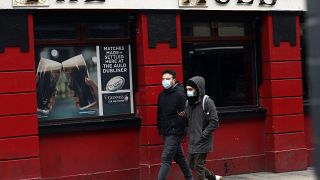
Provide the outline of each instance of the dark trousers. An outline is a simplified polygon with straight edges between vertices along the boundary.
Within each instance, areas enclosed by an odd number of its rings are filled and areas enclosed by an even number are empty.
[[[167,176],[171,166],[172,161],[174,160],[180,167],[183,173],[186,180],[192,180],[192,172],[189,166],[183,150],[181,144],[181,137],[179,137],[172,135],[168,135],[170,136],[164,136],[164,148],[162,154],[162,162],[158,175],[158,180],[165,180]]]
[[[215,180],[215,174],[207,169],[206,167],[205,169],[205,164],[207,153],[196,153],[194,154],[189,154],[189,162],[191,169],[196,171],[197,175],[197,180],[204,180],[206,177],[209,180]]]

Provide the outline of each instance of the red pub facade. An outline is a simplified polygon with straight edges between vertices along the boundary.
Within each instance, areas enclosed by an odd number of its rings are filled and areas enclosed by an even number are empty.
[[[163,141],[158,135],[156,123],[157,97],[162,88],[161,83],[161,72],[165,69],[177,70],[177,79],[182,82],[195,75],[205,76],[206,82],[206,91],[215,101],[219,111],[220,127],[214,132],[215,146],[214,151],[208,155],[207,166],[218,174],[225,176],[235,174],[264,171],[279,172],[303,170],[312,165],[312,154],[313,150],[310,118],[306,107],[307,97],[303,81],[304,76],[303,16],[305,2],[300,0],[231,1],[214,0],[208,1],[170,1],[154,2],[137,0],[130,2],[112,0],[108,1],[68,0],[18,1],[0,3],[0,106],[0,179],[136,179],[147,180],[156,178],[160,166]],[[77,90],[75,81],[81,81],[81,75],[74,78],[67,69],[71,67],[85,66],[85,78],[91,79],[94,85],[89,87],[92,98],[87,95],[81,95],[82,91],[88,84],[83,85]],[[183,179],[182,173],[174,163],[168,179]],[[47,83],[41,80],[47,75],[43,72],[50,72]]]

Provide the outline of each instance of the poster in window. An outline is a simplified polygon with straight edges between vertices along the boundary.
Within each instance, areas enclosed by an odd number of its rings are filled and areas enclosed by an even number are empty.
[[[128,114],[133,113],[132,81],[131,70],[131,59],[130,46],[126,45],[109,45],[107,46],[99,46],[99,49],[96,51],[99,51],[100,62],[98,64],[100,74],[99,79],[99,90],[102,94],[99,94],[100,100],[100,112],[104,115],[124,114]]]
[[[124,50],[119,50],[120,56],[110,56],[110,61],[106,61],[105,56],[101,56],[101,52],[112,53],[117,52],[100,51],[109,46],[79,46],[73,47],[59,46],[55,46],[36,48],[36,59],[37,69],[36,80],[37,92],[38,116],[40,120],[64,119],[100,116],[105,116],[125,114],[129,114],[133,113],[131,68],[130,45],[117,46]],[[100,68],[106,64],[110,68]],[[102,71],[108,71],[105,73]]]

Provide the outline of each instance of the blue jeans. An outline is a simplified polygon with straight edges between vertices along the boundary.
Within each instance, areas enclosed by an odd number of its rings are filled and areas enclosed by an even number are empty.
[[[165,180],[167,176],[171,166],[172,160],[174,160],[180,167],[183,173],[186,180],[192,180],[192,172],[189,166],[183,150],[181,145],[181,141],[182,139],[183,138],[172,135],[168,135],[170,136],[164,136],[164,148],[162,154],[162,162],[158,175],[158,180]]]

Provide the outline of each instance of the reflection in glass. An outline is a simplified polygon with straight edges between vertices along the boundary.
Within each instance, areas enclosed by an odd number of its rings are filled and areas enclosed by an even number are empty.
[[[206,81],[206,93],[214,99],[217,106],[221,107],[232,106],[255,105],[257,104],[257,88],[255,66],[253,53],[254,47],[249,44],[238,44],[240,45],[233,44],[229,45],[225,44],[218,45],[218,44],[195,44],[185,44],[184,61],[185,81],[189,78],[193,76],[199,75],[204,77]]]
[[[100,22],[98,23],[87,23],[86,28],[87,26],[87,38],[89,39],[108,38],[127,38],[128,36],[128,24],[126,23],[117,23],[107,22],[109,23],[104,22]]]
[[[58,22],[56,23],[48,23],[36,24],[34,30],[35,39],[55,39],[60,40],[65,39],[76,39],[76,28],[75,24],[70,23],[66,22]]]
[[[196,22],[198,23],[193,23],[193,36],[198,37],[207,37],[211,36],[211,32],[210,23],[204,22]]]
[[[234,23],[224,22],[222,23],[218,23],[218,36],[245,36],[245,28],[244,23]]]

